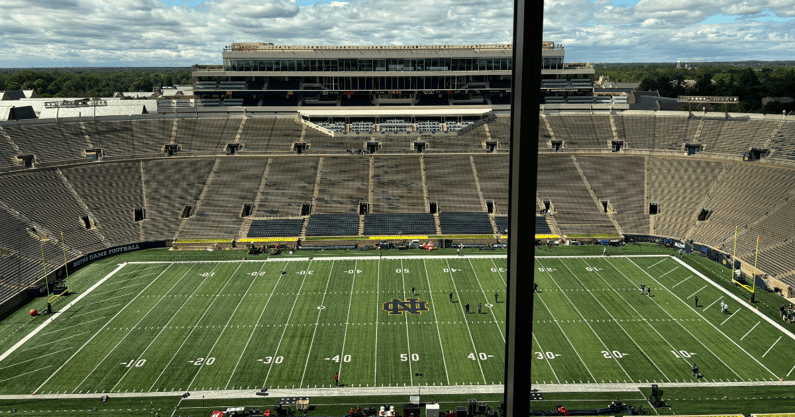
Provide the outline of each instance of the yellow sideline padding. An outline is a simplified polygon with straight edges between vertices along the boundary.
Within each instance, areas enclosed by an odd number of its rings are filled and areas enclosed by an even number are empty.
[[[179,239],[173,242],[173,243],[177,244],[182,243],[225,243],[230,242],[233,240],[231,239],[225,238],[227,239]]]
[[[427,235],[396,235],[392,236],[371,236],[367,238],[370,240],[388,240],[411,239],[429,239]]]
[[[249,238],[241,239],[240,242],[277,242],[288,241],[292,242],[297,241],[298,237],[270,237],[268,238]]]
[[[535,237],[537,239],[555,239],[560,237],[559,235],[551,234],[536,234]]]

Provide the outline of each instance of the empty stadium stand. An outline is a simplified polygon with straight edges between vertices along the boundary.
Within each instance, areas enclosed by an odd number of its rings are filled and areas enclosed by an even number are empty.
[[[436,231],[433,215],[421,213],[379,213],[364,215],[364,235],[382,235],[386,236],[403,235],[433,235]]]
[[[439,214],[439,218],[441,229],[443,234],[493,234],[493,231],[490,220],[487,214],[482,212],[478,213],[466,212],[444,212]]]
[[[299,235],[304,223],[304,219],[269,219],[265,220],[253,220],[249,229],[246,237],[251,238],[278,237],[295,237]]]
[[[309,217],[308,223],[306,231],[306,236],[354,236],[358,234],[359,226],[359,216],[355,214],[316,214]]]

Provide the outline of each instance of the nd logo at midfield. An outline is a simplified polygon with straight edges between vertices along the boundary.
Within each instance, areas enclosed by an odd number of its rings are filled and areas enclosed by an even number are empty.
[[[418,315],[425,311],[430,311],[427,307],[427,301],[421,301],[417,298],[409,298],[404,301],[402,301],[396,298],[391,299],[393,300],[383,303],[383,310],[387,311],[391,315],[401,315],[405,312],[414,315]]]

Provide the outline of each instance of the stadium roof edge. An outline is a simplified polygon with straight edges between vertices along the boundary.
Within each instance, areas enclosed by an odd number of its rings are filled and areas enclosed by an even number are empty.
[[[388,109],[359,110],[343,109],[327,109],[297,110],[301,116],[314,117],[319,117],[323,116],[332,117],[379,116],[449,116],[453,115],[462,116],[481,116],[492,112],[492,108],[485,108],[477,109],[467,108],[459,109],[455,108],[445,109],[428,109],[406,108],[392,108]]]

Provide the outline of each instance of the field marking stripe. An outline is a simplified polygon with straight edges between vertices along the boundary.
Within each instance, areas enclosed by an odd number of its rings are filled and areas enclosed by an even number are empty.
[[[689,276],[682,281],[672,286],[672,288],[674,288],[679,285],[683,283],[689,279],[693,277],[693,275],[691,275]]]
[[[480,281],[477,273],[475,270],[474,266],[469,259],[470,266],[473,271],[479,286],[488,304],[488,297],[485,292]],[[494,321],[497,326],[504,343],[506,342],[505,336],[502,328],[499,324],[497,320],[496,315],[492,313],[492,318],[493,316]],[[495,307],[496,305],[496,298],[495,300]]]
[[[221,289],[217,291],[212,301],[208,304],[200,318],[188,327],[192,328],[172,357],[163,369],[151,386],[150,385],[149,391],[151,391],[179,353],[185,344],[196,329],[201,321],[210,310],[211,308],[220,297],[218,295],[222,293],[226,286],[231,282],[232,278],[237,272],[242,264],[241,262],[231,275],[229,276]],[[215,267],[213,269],[214,272]]]
[[[88,333],[92,332],[90,330],[70,336],[63,338],[50,342],[41,344],[37,344],[37,345],[32,347],[20,350],[20,352],[23,352],[49,345],[54,343],[58,343],[71,338],[83,335],[87,333]]]
[[[494,266],[496,270],[504,285],[506,285],[506,289],[507,287],[507,283],[502,275],[502,274],[493,259],[492,258],[492,263]]]
[[[36,389],[32,394],[36,392],[40,389],[53,377],[62,369],[88,344],[106,327],[120,314],[140,296],[144,292],[152,285],[156,282],[158,278],[164,274],[170,267],[169,265],[138,294],[134,297],[123,307],[109,320],[87,341],[69,358]],[[125,265],[120,265],[113,273],[121,269]],[[92,289],[96,287],[96,283],[92,288]]]
[[[723,298],[718,298],[710,304],[706,307],[705,306],[705,310],[707,310],[713,305],[719,301],[723,300],[721,299]]]
[[[660,276],[658,279],[661,278],[679,268],[677,267],[679,266],[676,267]]]
[[[762,356],[763,359],[781,339],[784,336],[780,336],[770,347]]]
[[[263,308],[254,327],[239,358],[232,373],[231,373],[226,385],[225,388],[226,389],[230,383],[238,367],[241,360],[244,355],[257,328],[271,299],[277,288],[282,277],[286,275],[280,273],[276,283],[273,288],[264,307]]]
[[[620,323],[619,326],[640,351],[659,372],[670,382],[671,380],[644,350],[624,328]],[[643,315],[614,288],[598,271],[597,267],[592,268],[599,278],[607,284],[616,295],[640,317],[643,318]],[[650,321],[644,318],[644,322],[664,341],[674,350],[676,350],[672,344],[652,325]],[[619,323],[612,314],[596,297],[593,293],[589,291],[591,295],[610,316],[616,323]],[[607,259],[606,261],[610,266],[617,270]],[[583,261],[587,266],[591,266],[584,260]],[[579,279],[575,274],[575,278]]]
[[[43,367],[29,372],[17,375],[14,376],[3,380],[0,380],[0,383],[2,383],[18,377],[24,376],[41,370],[49,368],[54,366],[56,365],[49,365],[44,367]],[[30,396],[26,397],[30,399]]]
[[[480,357],[477,355],[478,351],[473,338],[466,315],[464,311],[464,307],[460,305],[464,321],[466,325],[468,332],[475,354],[479,368],[480,368],[484,383],[487,383],[486,380],[484,371],[483,371]],[[458,295],[457,285],[455,284],[455,280],[452,274],[452,270],[448,260],[445,260],[447,265],[450,276],[456,295]],[[459,299],[460,302],[460,296]]]
[[[535,259],[576,259],[597,258],[602,259],[606,257],[600,254],[601,255],[578,255],[544,256],[534,256]],[[657,254],[650,254],[646,255],[640,254],[634,255],[607,256],[608,258],[612,257],[627,258],[667,258],[671,255]],[[493,256],[494,258],[499,257],[497,256]]]
[[[42,336],[45,336],[52,333],[64,331],[73,327],[84,325],[91,322],[104,319],[104,317],[101,317],[87,321],[79,323],[66,327],[48,332],[42,334]]]
[[[302,282],[296,295],[296,297],[287,319],[284,325],[284,329],[273,355],[274,359],[270,364],[269,368],[262,386],[265,387],[271,371],[278,355],[278,352],[288,327],[288,325],[293,313],[302,289],[308,275],[309,268],[311,267],[313,260],[309,260],[309,263],[304,271]]]
[[[786,376],[787,377],[791,376],[790,375],[793,371],[794,369],[795,371],[795,366],[793,366],[793,367],[788,373]]]
[[[376,294],[377,299],[376,305],[377,313],[376,311],[375,334],[375,340],[374,363],[374,386],[377,386],[377,363],[378,331],[378,321],[379,315],[378,306],[380,303],[380,291],[379,287],[380,281],[380,268],[381,262],[380,257],[377,263],[377,278],[376,287],[377,285]],[[437,329],[438,331],[438,324]],[[449,385],[449,379],[448,382]]]
[[[440,347],[442,354],[443,363],[445,368],[445,372],[448,386],[450,383],[448,369],[446,364],[445,353],[442,342],[441,335],[438,324],[438,319],[436,313],[435,307],[433,305],[433,298],[429,276],[427,269],[427,265],[424,259],[423,264],[428,284],[428,290],[431,295],[430,300],[431,306],[434,313],[434,321],[436,325],[437,332],[438,338],[439,336]]]
[[[302,387],[306,372],[308,368],[308,363],[310,359],[314,341],[317,331],[320,318],[322,313],[325,309],[318,309],[318,313],[315,326],[314,326],[312,338],[310,344],[309,350],[308,351],[304,370],[302,374],[302,377],[299,383],[299,388]],[[328,292],[328,287],[330,283],[333,272],[333,268],[335,263],[336,262],[332,261],[328,279],[324,291],[323,296],[321,300],[321,305],[322,307],[326,296]],[[342,363],[342,360],[339,362]],[[347,324],[346,327],[347,330]]]
[[[734,313],[730,314],[728,318],[721,323],[722,326],[724,324],[734,316],[739,313],[740,310],[738,310]],[[728,308],[727,309],[728,311]]]
[[[541,345],[534,332],[531,332],[532,337],[536,342],[536,343],[539,347],[540,352],[542,356],[545,360],[553,374],[558,384],[560,384],[560,381],[549,360],[550,359],[546,357],[545,353],[546,353]]]
[[[1,355],[0,356],[0,362],[1,362],[21,346],[42,330],[57,317],[64,313],[66,311],[74,304],[79,302],[83,298],[92,292],[96,288],[110,278],[125,266],[125,264],[120,264],[119,266],[80,295],[73,301],[59,311],[55,313],[47,320],[18,342]]]
[[[355,261],[354,265],[353,274],[353,278],[352,282],[351,287],[348,310],[346,318],[346,323],[343,340],[342,350],[341,354],[341,358],[344,358],[345,352],[345,346],[347,337],[347,333],[348,325],[350,317],[350,312],[354,290],[356,276],[358,265],[358,261]],[[341,360],[339,370],[337,375],[342,375],[342,365],[345,360]]]
[[[688,300],[692,298],[701,291],[709,285],[705,285],[698,290],[692,294],[688,297],[687,298]],[[669,292],[674,293],[669,290]],[[659,282],[658,283],[659,285]]]
[[[707,323],[720,333],[727,339],[750,357],[771,374],[778,379],[779,377],[748,352],[736,343],[733,339],[729,337],[710,321],[708,320],[686,301],[680,298],[667,288],[663,287],[666,290],[701,317]],[[691,271],[696,273],[708,282],[712,282],[709,279],[699,274],[695,270],[691,269]],[[653,277],[644,270],[642,271],[645,273],[662,287],[662,285]],[[729,367],[720,357],[716,356],[725,366]],[[671,258],[682,263],[683,265],[688,266],[677,258]],[[630,260],[635,266],[642,270],[637,264]],[[738,377],[740,376],[732,370]]]
[[[37,356],[33,358],[19,362],[0,368],[0,370],[8,368],[39,359],[48,356],[62,352],[66,350],[72,349],[75,347],[70,347],[68,348],[62,349],[58,351],[49,353],[43,355]]]
[[[647,268],[648,269],[649,269],[664,261],[666,259],[661,259],[661,260],[652,265]]]
[[[150,342],[144,350],[137,356],[136,361],[143,359],[142,357],[168,327],[171,322],[177,315],[203,284],[209,278],[211,273],[217,268],[218,264],[204,277],[201,283],[195,286],[193,291],[185,300],[177,311],[172,313],[170,318],[154,338]],[[131,366],[110,390],[111,393],[133,368]],[[194,265],[187,271],[189,272],[192,270],[195,265]]]
[[[402,314],[404,316],[406,324],[407,343],[408,355],[408,359],[407,361],[409,366],[410,380],[410,385],[414,386],[413,385],[413,372],[411,362],[411,350],[410,345],[408,316],[407,312]],[[401,269],[402,289],[403,298],[405,299],[405,271],[402,258],[400,264]]]
[[[562,328],[559,321],[555,317],[551,309],[547,305],[540,293],[533,294],[538,297],[538,298],[544,306],[544,308],[548,311],[554,322],[558,327],[561,333],[566,339],[577,356],[594,381],[595,383],[597,380],[592,373],[585,362],[582,358],[572,342],[571,341],[566,333]],[[537,264],[542,265],[538,260],[538,256],[534,259],[539,263]],[[551,273],[545,269],[545,271],[549,276]]]
[[[566,297],[569,302],[574,309],[580,316],[605,349],[612,351],[607,346],[599,335],[593,327],[588,322],[586,318],[572,301],[563,289],[551,275],[548,271],[547,273],[554,284],[559,288],[561,293]],[[610,356],[613,356],[614,361],[630,380],[633,382],[632,378],[620,363],[614,354]],[[565,263],[566,262],[561,262],[569,271],[573,274]],[[543,264],[539,263],[539,264],[546,269]]]
[[[751,333],[752,330],[758,326],[761,322],[762,321],[758,322],[739,340],[742,340]]]
[[[210,358],[217,344],[222,338],[228,327],[246,296],[256,281],[256,275],[252,279],[250,284],[234,309],[218,336],[216,340],[204,358]],[[188,389],[189,389],[203,369],[208,359],[205,359],[200,365],[193,378],[188,385]],[[257,277],[265,265],[265,264],[262,264],[257,272]],[[242,265],[242,262],[232,275],[234,276]]]
[[[95,366],[86,376],[72,391],[73,394],[101,365],[127,338],[135,329],[166,297],[161,296],[155,303],[130,329],[117,343]],[[165,293],[166,295],[177,286],[182,279],[187,275],[187,271],[179,280],[175,282],[169,290]],[[190,271],[191,267],[188,271]]]
[[[697,275],[731,298],[738,302],[741,305],[745,305],[747,309],[754,313],[775,327],[783,333],[795,341],[795,335],[775,321],[761,312],[755,309],[750,305],[745,303],[745,301],[706,277],[694,268],[679,259],[674,257],[675,261],[680,263]]]
[[[594,299],[618,326],[632,342],[641,353],[658,371],[664,377],[670,382],[670,378],[666,375],[652,359],[640,346],[613,315],[593,293],[592,291],[587,291],[590,296]],[[585,284],[571,269],[564,261],[563,264],[580,284],[584,288],[588,288]],[[598,273],[598,268],[593,267],[594,272],[606,283],[613,289],[613,287]],[[587,261],[583,259],[583,263],[585,263],[586,267],[590,267]],[[616,294],[626,302],[627,301],[616,292]],[[641,317],[643,317],[636,310],[634,311]]]
[[[157,264],[204,263],[234,263],[238,262],[251,263],[267,263],[290,262],[306,262],[311,260],[315,262],[336,260],[337,261],[343,261],[347,260],[352,261],[360,260],[364,259],[369,260],[374,260],[374,256],[368,257],[341,257],[337,256],[319,257],[316,255],[312,257],[288,258],[272,259],[270,258],[262,260],[255,259],[237,260],[218,260],[196,261],[129,261],[128,264]],[[503,255],[462,255],[458,256],[452,255],[433,255],[429,256],[425,255],[418,256],[414,255],[388,256],[384,256],[382,260],[393,260],[410,259],[414,260],[435,259],[458,259],[462,258],[485,259],[502,259],[507,258],[507,254]],[[668,256],[666,255],[639,255],[644,257],[661,256]],[[639,256],[637,255],[627,255],[630,256]]]

